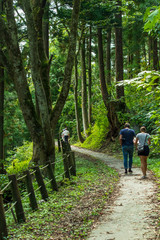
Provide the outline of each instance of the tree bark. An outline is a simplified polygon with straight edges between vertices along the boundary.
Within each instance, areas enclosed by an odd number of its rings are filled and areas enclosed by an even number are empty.
[[[136,65],[135,69],[135,73],[138,74],[141,70],[140,66],[141,58],[140,54],[141,48],[139,41],[138,43],[138,38],[137,40],[137,48],[135,54],[135,67]]]
[[[77,133],[79,141],[82,143],[84,142],[84,138],[82,137],[80,125],[80,111],[78,111],[78,90],[77,92],[78,86],[78,72],[77,67],[78,63],[77,60],[77,56],[75,56],[75,80],[74,91],[75,107],[76,124],[77,128]]]
[[[88,49],[89,53],[88,60],[88,122],[90,126],[91,124],[92,108],[91,98],[92,94],[91,88],[92,86],[92,73],[91,60],[92,48],[91,44],[92,38],[92,29],[90,25],[89,32],[89,44]]]
[[[115,36],[115,50],[116,54],[115,58],[116,66],[116,80],[117,84],[118,82],[123,80],[123,51],[122,34],[122,13],[120,9],[118,13],[116,13],[116,19]],[[116,87],[117,99],[121,100],[119,102],[119,108],[125,110],[125,106],[124,91],[124,87],[122,86],[118,86]],[[121,7],[122,5],[122,4],[121,0],[117,0],[117,6]]]
[[[104,103],[107,110],[107,117],[110,124],[110,130],[108,134],[107,134],[110,138],[114,137],[118,135],[119,125],[119,123],[116,112],[116,102],[110,100],[109,95],[106,84],[105,79],[104,65],[103,54],[103,48],[102,33],[102,29],[100,28],[98,28],[98,56],[99,62],[100,76],[101,90]]]
[[[5,172],[4,169],[4,148],[3,144],[4,132],[3,125],[4,127],[4,68],[2,64],[0,64],[0,174],[3,174]]]
[[[153,37],[153,69],[157,71],[159,68],[159,63],[158,54],[157,39],[156,37]]]
[[[159,63],[158,54],[157,39],[156,37],[153,37],[153,69],[157,71],[158,69],[159,71]],[[159,84],[159,78],[158,78],[154,80],[155,86],[156,88]]]
[[[131,79],[133,77],[132,72],[133,56],[133,54],[128,53],[128,78]]]
[[[129,79],[132,78],[132,74],[133,70],[132,71],[133,61],[133,49],[132,51],[133,45],[133,30],[131,30],[133,29],[129,30],[128,35],[128,54],[127,61],[128,65],[127,67],[128,73],[128,77]]]
[[[44,10],[43,22],[42,23],[43,34],[44,48],[45,53],[47,57],[48,60],[49,58],[49,13],[50,3],[48,0],[46,3],[46,6]]]
[[[40,16],[36,14],[36,10],[34,11],[35,15],[34,16],[32,11],[31,6],[29,6],[28,0],[23,0],[24,8],[26,19],[28,34],[30,48],[30,57],[32,69],[32,77],[35,89],[36,97],[37,97],[38,105],[40,112],[42,128],[43,128],[46,151],[50,153],[52,152],[54,148],[53,143],[53,138],[51,128],[49,113],[49,107],[48,109],[49,104],[47,101],[45,89],[43,85],[43,76],[45,75],[46,80],[48,76],[48,72],[46,73],[43,72],[43,67],[41,67],[40,62],[42,62],[43,64],[44,59],[46,60],[44,52],[44,46],[42,36],[42,13]],[[35,26],[35,22],[38,29],[38,35],[34,26]],[[37,11],[38,13],[41,11]],[[51,161],[51,159],[47,160]],[[36,20],[33,19],[35,18]],[[53,156],[50,157],[52,158]]]
[[[159,60],[158,53],[157,38],[154,36],[149,36],[149,62],[150,68],[155,70],[155,71],[159,70]],[[159,78],[158,78],[154,80],[155,86],[156,87],[159,82]]]
[[[51,160],[53,158],[54,148],[52,141],[51,132],[49,128],[50,122],[48,111],[48,107],[46,103],[45,94],[42,85],[40,77],[38,64],[39,58],[37,52],[37,36],[34,30],[33,26],[34,26],[33,22],[31,9],[29,5],[24,0],[24,11],[26,11],[28,28],[28,36],[30,40],[30,53],[32,77],[34,84],[39,108],[41,115],[41,126],[38,121],[38,120],[32,100],[32,98],[29,90],[28,83],[26,77],[26,73],[23,64],[22,56],[19,47],[17,34],[16,23],[14,18],[14,14],[13,3],[9,0],[7,3],[7,7],[6,9],[9,32],[2,18],[2,30],[4,33],[5,44],[7,44],[8,54],[10,58],[10,63],[8,63],[5,57],[2,52],[2,57],[14,82],[15,87],[23,114],[26,123],[30,132],[33,141],[36,144],[41,146],[40,148],[45,152],[48,159],[43,159],[43,161],[47,160]],[[29,36],[32,35],[33,39]],[[28,24],[32,24],[32,26]]]
[[[106,76],[107,83],[110,87],[111,83],[111,29],[110,27],[107,31],[107,41],[106,56],[106,66],[107,74],[106,73],[107,78]]]
[[[44,161],[54,161],[54,143],[53,138],[56,125],[66,100],[69,90],[74,59],[76,43],[76,37],[80,4],[80,0],[75,0],[74,3],[72,15],[70,37],[70,42],[67,61],[65,68],[64,80],[62,90],[56,104],[54,111],[52,112],[52,116],[50,115],[51,109],[47,93],[50,89],[48,76],[49,64],[45,52],[42,31],[42,21],[43,13],[46,1],[32,1],[32,7],[31,5],[31,1],[22,0],[23,10],[25,12],[30,49],[30,56],[32,79],[34,84],[38,106],[40,114],[40,122],[35,110],[35,109],[29,89],[25,69],[24,70],[22,55],[19,47],[17,33],[17,28],[14,16],[13,0],[8,0],[5,5],[6,9],[6,20],[0,15],[0,33],[1,37],[0,42],[2,47],[0,50],[0,62],[3,63],[14,82],[15,89],[17,93],[21,109],[26,123],[32,138],[34,145],[34,150],[33,155],[35,160],[38,161],[40,157]],[[48,90],[45,84],[45,80],[49,88]],[[52,129],[51,126],[51,119],[52,121]]]
[[[47,56],[45,51],[42,27],[42,22],[44,11],[44,7],[40,8],[39,5],[39,1],[35,1],[31,7],[27,0],[23,0],[24,12],[25,12],[27,27],[29,41],[30,49],[29,47],[30,53],[30,57],[32,69],[31,68],[32,73],[32,77],[35,89],[36,98],[40,114],[40,118],[44,136],[42,141],[44,141],[44,147],[42,147],[43,151],[45,149],[46,154],[42,154],[47,158],[42,161],[49,161],[53,162],[55,158],[55,149],[52,132],[50,120],[50,114],[52,109],[50,89],[49,80],[49,69]],[[40,11],[37,11],[38,7]],[[38,144],[34,143],[34,148],[36,144]]]
[[[70,31],[69,46],[67,59],[64,72],[64,77],[62,89],[58,98],[55,106],[52,112],[51,119],[52,127],[53,131],[54,131],[60,115],[62,111],[66,100],[68,95],[71,79],[72,70],[73,68],[75,55],[76,49],[77,30],[78,24],[79,15],[80,7],[80,0],[74,0],[73,10],[72,13],[71,26]]]
[[[36,1],[32,2],[33,21],[36,27],[35,28],[37,36],[37,40],[38,46],[37,44],[40,63],[39,61],[40,67],[40,73],[41,79],[45,93],[47,101],[48,108],[49,114],[51,114],[52,108],[51,92],[50,87],[49,71],[50,67],[49,54],[49,34],[48,30],[49,24],[49,5],[50,5],[49,1],[44,0],[46,1]],[[28,8],[27,12],[30,9]]]
[[[88,136],[87,132],[88,126],[89,128],[88,120],[87,105],[88,105],[87,102],[87,85],[86,74],[86,70],[85,53],[85,37],[83,37],[83,39],[81,51],[81,55],[82,71],[82,115],[83,123],[84,133],[86,137]]]
[[[152,38],[153,37],[149,36],[148,41],[148,52],[149,64],[150,68],[152,64],[150,63],[152,63],[153,55],[153,43]]]
[[[107,109],[108,109],[108,105],[110,98],[109,100],[109,95],[105,80],[104,62],[103,51],[103,46],[102,33],[102,29],[100,28],[98,28],[98,54],[99,64],[100,76],[101,90],[104,103]]]
[[[40,125],[37,121],[36,118],[36,114],[29,89],[25,73],[18,44],[17,33],[16,31],[14,19],[8,19],[11,21],[7,24],[12,26],[10,26],[11,31],[8,31],[8,30],[4,23],[2,18],[0,16],[0,28],[1,40],[3,40],[2,44],[4,44],[1,46],[7,47],[8,52],[9,62],[1,48],[0,53],[0,59],[3,64],[7,69],[9,74],[13,80],[14,82],[15,89],[17,93],[20,105],[24,118],[33,140],[38,142],[41,137],[41,129]],[[14,11],[10,10],[11,14],[11,17],[13,17],[13,12]]]

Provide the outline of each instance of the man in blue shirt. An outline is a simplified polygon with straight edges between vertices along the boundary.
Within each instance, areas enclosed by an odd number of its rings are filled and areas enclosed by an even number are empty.
[[[133,158],[134,142],[133,142],[135,135],[136,137],[135,131],[132,129],[130,129],[130,125],[129,123],[125,123],[124,127],[125,128],[120,131],[120,135],[119,140],[122,147],[123,156],[125,172],[127,175],[128,163],[128,155],[129,157],[129,172],[132,173],[132,169],[131,171]]]

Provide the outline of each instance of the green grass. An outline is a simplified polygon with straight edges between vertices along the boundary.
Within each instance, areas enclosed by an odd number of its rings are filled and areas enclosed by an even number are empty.
[[[16,224],[11,221],[11,216],[9,217],[9,221],[7,220],[9,234],[8,239],[37,239],[41,240],[58,239],[66,239],[70,240],[81,239],[85,239],[93,224],[101,213],[101,212],[114,189],[119,178],[117,172],[101,162],[91,159],[90,161],[80,157],[76,158],[77,176],[72,178],[70,181],[68,179],[64,179],[58,192],[49,191],[49,200],[38,205],[39,209],[35,212],[31,211],[28,206],[26,217],[26,223],[22,224]],[[36,196],[41,200],[40,199],[40,195]]]

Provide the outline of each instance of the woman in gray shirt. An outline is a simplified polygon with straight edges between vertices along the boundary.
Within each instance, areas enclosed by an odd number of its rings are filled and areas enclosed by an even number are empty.
[[[149,154],[149,148],[148,144],[149,146],[151,142],[150,137],[150,136],[147,132],[146,134],[146,129],[143,125],[140,129],[140,133],[137,134],[135,144],[137,150],[137,148],[139,149],[144,146],[144,149],[142,151],[138,151],[138,156],[140,157],[141,163],[141,169],[143,174],[142,179],[145,179],[146,178],[147,164],[147,158]]]

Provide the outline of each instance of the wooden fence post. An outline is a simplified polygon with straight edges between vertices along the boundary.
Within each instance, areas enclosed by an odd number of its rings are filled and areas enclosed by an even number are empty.
[[[5,212],[3,204],[3,194],[4,193],[0,192],[0,240],[2,240],[6,238],[7,238],[8,234],[6,222],[5,216]]]
[[[58,140],[58,152],[61,152],[61,146],[59,136],[57,140]]]
[[[67,154],[63,154],[63,159],[64,167],[65,177],[70,179],[69,167]]]
[[[65,153],[67,154],[69,167],[71,175],[76,176],[76,171],[75,160],[75,156],[73,152],[71,150],[70,144],[68,143],[64,143],[66,144],[65,149],[66,149]]]
[[[72,167],[70,171],[71,173],[71,175],[76,176],[76,167],[75,160],[75,156],[74,152],[70,151],[69,157],[70,159],[71,165]]]
[[[38,208],[38,207],[35,195],[33,186],[32,181],[31,175],[29,171],[30,170],[26,170],[24,173],[26,176],[26,184],[28,193],[30,193],[29,198],[31,207],[33,210],[37,210]]]
[[[62,140],[61,139],[62,152],[64,155],[66,152],[66,146],[64,141]]]
[[[16,202],[15,206],[15,210],[18,222],[21,223],[21,222],[25,222],[25,217],[23,207],[22,205],[20,192],[18,187],[17,178],[16,180],[16,175],[10,175],[8,176],[10,181],[12,181],[11,184],[11,189],[14,203],[15,202]]]
[[[68,165],[69,171],[72,176],[71,171],[72,173],[72,164],[70,154],[67,150],[66,157],[67,155]]]
[[[49,179],[52,180],[51,182],[51,186],[53,190],[54,191],[58,191],[58,188],[55,178],[52,168],[51,162],[49,160],[46,164],[48,165],[47,168]]]
[[[45,184],[43,180],[43,178],[40,170],[38,166],[33,167],[33,169],[37,171],[35,171],[35,175],[39,188],[40,186],[40,190],[42,198],[43,199],[46,201],[47,201],[48,195]]]

